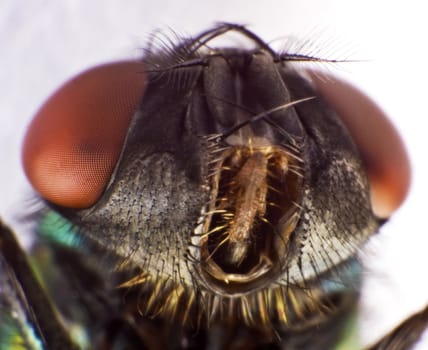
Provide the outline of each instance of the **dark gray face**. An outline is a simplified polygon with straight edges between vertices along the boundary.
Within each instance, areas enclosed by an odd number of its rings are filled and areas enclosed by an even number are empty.
[[[142,272],[124,285],[141,284],[152,291],[148,307],[153,314],[173,313],[177,304],[206,305],[199,311],[210,320],[234,318],[269,328],[273,322],[289,327],[301,327],[327,318],[355,298],[358,279],[355,257],[357,249],[378,229],[379,222],[372,213],[366,176],[353,141],[338,117],[300,73],[290,67],[289,57],[276,54],[250,32],[238,29],[255,43],[257,48],[250,50],[206,48],[210,39],[223,33],[221,27],[203,34],[195,40],[186,41],[167,53],[148,53],[143,61],[149,79],[144,95],[131,121],[120,157],[100,199],[91,208],[76,210],[57,207],[87,238],[123,260],[122,266],[137,268]]]

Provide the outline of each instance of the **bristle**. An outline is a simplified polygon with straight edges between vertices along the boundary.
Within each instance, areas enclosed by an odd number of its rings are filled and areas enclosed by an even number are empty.
[[[150,277],[150,274],[146,272],[142,272],[142,273],[137,275],[126,281],[118,285],[117,288],[126,288],[133,287],[133,286],[146,283]]]
[[[286,308],[282,291],[282,288],[276,288],[273,292],[273,303],[274,303],[277,314],[278,320],[283,324],[287,324],[288,320],[286,312]]]

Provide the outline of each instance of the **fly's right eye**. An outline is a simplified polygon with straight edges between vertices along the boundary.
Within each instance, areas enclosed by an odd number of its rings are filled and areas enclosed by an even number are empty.
[[[121,152],[131,119],[137,109],[145,90],[147,79],[143,63],[133,62],[117,62],[96,67],[82,73],[68,82],[53,94],[40,109],[31,123],[25,136],[22,153],[22,159],[24,170],[34,189],[45,199],[57,205],[69,208],[86,208],[95,204],[107,186]]]

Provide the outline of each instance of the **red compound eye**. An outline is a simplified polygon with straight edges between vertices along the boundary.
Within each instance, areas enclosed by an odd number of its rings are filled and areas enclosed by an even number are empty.
[[[143,64],[135,62],[117,62],[96,67],[82,73],[68,82],[52,95],[38,112],[29,127],[24,140],[22,157],[24,170],[35,190],[45,199],[57,205],[72,208],[85,208],[93,206],[103,192],[109,181],[120,154],[131,119],[144,93],[147,80]]]
[[[375,213],[380,217],[387,218],[403,203],[409,191],[411,179],[411,168],[405,147],[397,131],[380,108],[363,93],[351,85],[333,76],[313,72],[309,72],[312,79],[320,92],[337,112],[350,132],[359,150],[367,169],[371,192],[372,206]]]

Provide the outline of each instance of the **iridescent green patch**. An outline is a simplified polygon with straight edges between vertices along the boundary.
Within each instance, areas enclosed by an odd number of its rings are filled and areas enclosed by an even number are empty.
[[[41,342],[36,335],[31,325],[26,322],[22,322],[17,315],[12,312],[11,316],[3,313],[1,318],[0,333],[0,348],[3,350],[43,350],[44,348]]]
[[[358,350],[362,349],[360,340],[358,332],[357,321],[357,315],[355,312],[354,315],[350,317],[347,321],[341,338],[337,345],[336,344],[335,350]]]
[[[38,227],[39,234],[42,239],[65,246],[72,248],[76,248],[82,246],[82,238],[78,232],[74,227],[69,221],[59,214],[53,211],[48,211],[41,216]]]

